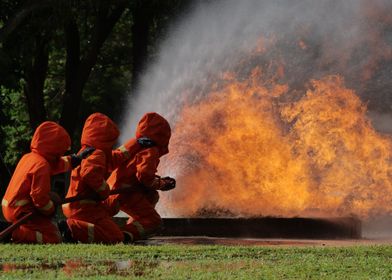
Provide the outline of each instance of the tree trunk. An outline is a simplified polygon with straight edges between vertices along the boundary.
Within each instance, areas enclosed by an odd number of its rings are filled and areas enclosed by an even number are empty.
[[[6,40],[7,36],[14,32],[20,26],[24,24],[28,24],[30,20],[28,20],[32,13],[45,8],[51,7],[51,0],[42,0],[38,1],[23,1],[25,2],[15,14],[12,18],[10,18],[6,24],[0,28],[0,43]]]
[[[66,87],[60,123],[68,132],[72,136],[75,130],[78,119],[78,115],[81,102],[83,89],[88,79],[92,69],[95,65],[101,48],[114,26],[121,16],[125,9],[127,1],[120,1],[113,9],[108,5],[103,4],[99,6],[98,16],[97,16],[92,33],[91,41],[84,57],[80,59],[80,47],[79,30],[75,20],[71,19],[68,23],[65,28],[67,42],[66,43],[67,54],[66,63]]]
[[[74,129],[74,124],[77,119],[77,115],[82,95],[82,87],[79,73],[80,69],[80,36],[78,27],[74,19],[71,19],[65,27],[66,45],[66,55],[65,78],[65,92],[63,100],[63,110],[61,115],[60,124],[71,134]]]
[[[139,85],[140,80],[140,76],[144,69],[148,54],[149,35],[150,23],[151,19],[148,13],[148,1],[136,0],[135,6],[132,12],[133,17],[132,36],[132,56],[133,60],[132,69],[132,77],[131,90],[133,94],[136,91]]]
[[[48,52],[48,38],[45,36],[38,36],[36,40],[36,50],[31,62],[27,62],[28,65],[25,70],[26,73],[25,78],[26,83],[24,88],[24,92],[27,102],[29,116],[31,128],[34,130],[38,125],[47,119],[47,115],[44,102],[44,98],[43,94],[44,84],[47,74],[49,57]]]

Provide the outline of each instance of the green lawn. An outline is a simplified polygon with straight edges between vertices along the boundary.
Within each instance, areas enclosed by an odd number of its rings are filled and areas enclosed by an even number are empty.
[[[272,247],[200,246],[169,245],[155,246],[147,246],[117,245],[113,246],[95,245],[22,245],[2,244],[0,248],[0,261],[2,265],[1,279],[67,278],[94,279],[128,279],[132,278],[145,279],[392,279],[392,246],[325,247]]]

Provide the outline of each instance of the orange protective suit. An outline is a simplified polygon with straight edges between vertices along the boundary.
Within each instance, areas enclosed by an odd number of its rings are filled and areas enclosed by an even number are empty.
[[[155,206],[159,199],[159,195],[155,184],[157,168],[159,163],[159,158],[168,153],[168,146],[171,134],[170,124],[163,117],[156,113],[146,113],[139,122],[136,133],[136,139],[142,137],[147,137],[155,142],[155,146],[146,149],[142,149],[122,165],[113,172],[107,181],[111,189],[115,189],[138,185],[141,190],[112,196],[104,202],[114,215],[119,209],[128,214],[130,217],[127,223],[122,229],[124,233],[128,235],[129,239],[133,241],[145,238],[156,231],[161,224],[161,217],[155,209]],[[128,143],[135,142],[135,139],[131,139]]]
[[[70,148],[71,140],[66,130],[56,123],[47,121],[43,123],[36,129],[31,142],[31,152],[23,156],[19,162],[9,184],[2,202],[2,211],[7,221],[14,222],[26,214],[33,211],[39,212],[26,223],[20,226],[13,232],[12,237],[13,241],[19,243],[59,243],[61,240],[60,233],[55,223],[52,223],[51,218],[55,211],[55,206],[49,195],[50,189],[50,176],[70,170],[70,157],[60,157]]]
[[[119,149],[112,151],[112,148],[116,141],[119,135],[119,130],[113,121],[105,115],[98,113],[94,113],[87,118],[83,129],[81,141],[82,150],[90,146],[95,148],[95,151],[87,158],[82,161],[80,166],[74,169],[71,175],[71,180],[67,196],[68,197],[80,195],[84,195],[93,197],[98,195],[102,200],[106,199],[109,193],[109,187],[105,180],[113,169],[130,157],[126,146],[121,146]],[[63,211],[67,218],[67,223],[70,229],[73,238],[84,243],[104,243],[109,244],[123,241],[123,234],[120,229],[113,221],[106,209],[101,202],[91,199],[84,199],[84,200],[63,205]]]

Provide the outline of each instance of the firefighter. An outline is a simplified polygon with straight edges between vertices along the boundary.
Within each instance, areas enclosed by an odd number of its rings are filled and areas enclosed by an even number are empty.
[[[129,152],[126,144],[115,150],[111,150],[116,142],[119,135],[119,131],[116,125],[110,118],[103,114],[99,113],[94,113],[87,118],[82,133],[81,141],[82,149],[90,147],[94,147],[95,151],[86,159],[82,161],[81,165],[72,171],[70,185],[68,190],[67,197],[78,196],[91,197],[91,199],[85,199],[63,205],[63,211],[67,219],[67,224],[70,230],[72,238],[83,243],[100,243],[111,244],[123,241],[123,235],[120,229],[114,222],[102,203],[109,195],[109,187],[105,181],[112,170],[129,158]]]
[[[36,213],[30,220],[13,231],[12,236],[12,240],[17,243],[59,243],[61,240],[59,231],[57,225],[52,222],[52,218],[55,213],[55,208],[56,204],[60,203],[60,198],[56,194],[50,192],[50,176],[70,170],[73,164],[77,165],[77,160],[75,155],[64,157],[63,154],[70,148],[71,142],[70,137],[63,127],[54,122],[46,121],[41,124],[36,130],[31,141],[31,152],[22,157],[17,166],[8,186],[2,202],[2,209],[4,216],[8,222],[14,222],[28,213],[32,212]]]
[[[168,177],[162,178],[156,175],[158,165],[161,157],[169,152],[168,147],[171,131],[169,123],[163,117],[156,113],[147,113],[141,119],[137,127],[136,137],[127,141],[130,147],[132,142],[138,151],[134,151],[134,155],[118,168],[114,170],[107,181],[111,189],[125,188],[133,188],[133,191],[122,193],[109,198],[104,202],[113,216],[120,210],[128,214],[130,217],[126,224],[122,229],[124,233],[124,242],[130,242],[145,238],[154,233],[161,226],[161,217],[155,209],[159,196],[157,190],[165,191],[175,187],[175,180]]]

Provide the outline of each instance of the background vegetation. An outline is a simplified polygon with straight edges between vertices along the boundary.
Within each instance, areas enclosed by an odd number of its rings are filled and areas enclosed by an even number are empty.
[[[65,127],[73,139],[73,151],[78,149],[81,128],[86,117],[93,112],[99,111],[118,121],[124,108],[122,106],[128,95],[134,94],[139,77],[148,61],[155,55],[158,44],[170,25],[189,6],[190,0],[94,0],[89,1],[67,0],[1,0],[0,5],[0,168],[0,196],[4,192],[14,168],[21,155],[29,150],[29,143],[34,129],[44,120],[53,120]]]

